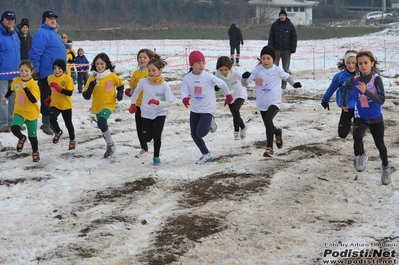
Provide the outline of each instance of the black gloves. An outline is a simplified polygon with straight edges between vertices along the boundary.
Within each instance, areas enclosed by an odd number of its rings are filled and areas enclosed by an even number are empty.
[[[83,92],[82,96],[87,100],[89,100],[90,99],[93,92],[94,88],[96,85],[96,80],[92,80],[89,84],[88,89],[84,92]]]
[[[117,88],[117,95],[116,97],[118,101],[121,101],[123,98],[123,94],[124,86],[121,86]]]
[[[324,109],[326,109],[330,110],[329,103],[322,100],[321,104]]]
[[[96,80],[94,80],[89,83],[88,90],[92,92],[93,91],[95,86],[96,86]]]
[[[295,82],[293,85],[294,88],[301,88],[302,86],[300,82]]]
[[[248,77],[252,74],[251,73],[247,71],[242,74],[242,78],[250,78]]]
[[[219,87],[215,85],[214,88],[215,92],[217,92],[221,89]]]

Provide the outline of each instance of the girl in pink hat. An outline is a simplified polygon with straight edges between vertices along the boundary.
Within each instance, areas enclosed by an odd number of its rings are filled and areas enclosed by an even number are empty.
[[[214,86],[221,88],[226,96],[224,107],[233,101],[233,97],[225,82],[221,79],[208,72],[204,71],[206,62],[203,54],[199,51],[192,51],[189,56],[189,63],[191,67],[189,72],[183,79],[181,90],[181,95],[182,101],[186,108],[190,107],[190,126],[191,136],[197,146],[201,150],[202,155],[196,163],[199,164],[203,164],[212,160],[212,156],[203,139],[209,132],[215,132],[217,128],[214,117],[214,114],[216,110],[216,99]]]

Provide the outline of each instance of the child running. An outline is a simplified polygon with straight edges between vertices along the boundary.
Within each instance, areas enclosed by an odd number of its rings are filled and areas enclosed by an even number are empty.
[[[216,65],[217,73],[216,71],[215,76],[223,80],[227,84],[229,89],[232,93],[233,97],[233,102],[228,105],[231,113],[233,117],[234,135],[234,139],[237,140],[244,139],[246,136],[247,127],[245,125],[241,117],[240,113],[240,109],[247,98],[247,92],[246,88],[242,86],[241,82],[243,71],[239,68],[233,66],[233,63],[229,57],[225,56],[222,56],[218,58]],[[216,86],[214,90],[219,91],[219,87]]]
[[[37,84],[33,79],[34,71],[33,63],[29,60],[22,60],[19,66],[19,71],[20,77],[14,78],[12,83],[4,97],[0,100],[5,103],[12,93],[16,93],[14,111],[11,126],[11,131],[19,140],[16,148],[17,152],[22,152],[27,137],[21,133],[21,126],[26,123],[28,136],[32,149],[32,159],[34,163],[40,161],[40,157],[38,149],[37,130],[37,121],[40,116],[40,110],[38,105],[38,101],[40,98],[40,90]]]
[[[181,100],[187,109],[190,104],[190,126],[191,136],[197,146],[201,150],[202,155],[196,163],[199,164],[204,164],[212,160],[212,156],[203,139],[209,132],[216,132],[217,126],[214,118],[214,114],[216,110],[216,99],[214,86],[221,88],[226,96],[224,106],[231,104],[233,97],[227,85],[224,81],[208,72],[204,71],[206,62],[203,54],[199,51],[192,51],[189,56],[189,63],[191,68],[188,74],[183,78],[181,90]]]
[[[114,68],[107,54],[103,53],[99,53],[94,59],[91,66],[91,70],[94,74],[90,76],[86,84],[82,95],[86,100],[90,100],[93,95],[93,99],[91,107],[91,112],[96,115],[97,120],[97,124],[101,131],[107,145],[106,151],[104,154],[104,159],[110,156],[116,151],[116,147],[112,139],[111,133],[108,127],[108,120],[116,106],[116,98],[119,102],[123,99],[124,83],[120,77],[113,72]]]
[[[147,66],[148,70],[148,77],[140,80],[135,90],[131,100],[132,103],[129,112],[132,114],[137,112],[136,100],[140,93],[142,94],[141,116],[142,120],[142,136],[145,141],[150,142],[153,138],[154,142],[154,148],[153,165],[157,166],[161,164],[160,156],[161,138],[168,110],[175,98],[167,82],[165,82],[162,73],[163,68],[168,64],[165,61],[161,59],[159,55],[155,54],[153,58],[149,61]]]
[[[354,138],[355,151],[357,150],[359,154],[355,160],[355,168],[357,172],[361,172],[365,171],[368,157],[364,149],[363,139],[365,131],[368,127],[373,138],[376,147],[379,151],[379,154],[382,161],[381,167],[382,169],[381,180],[382,184],[387,185],[391,182],[390,167],[388,161],[387,149],[384,142],[384,123],[382,111],[382,106],[385,101],[385,93],[382,79],[379,75],[378,62],[370,51],[360,51],[356,56],[359,72],[346,83],[342,105],[343,111],[347,112],[349,108],[348,104],[348,100],[351,90],[355,90],[357,94],[355,107]]]
[[[260,111],[266,130],[267,147],[263,155],[265,157],[271,157],[274,155],[273,146],[273,139],[275,134],[276,140],[276,145],[279,149],[283,147],[282,130],[283,129],[274,127],[273,119],[279,111],[281,105],[282,91],[280,84],[280,80],[282,79],[287,82],[295,88],[300,88],[301,86],[300,82],[295,82],[290,75],[286,72],[281,67],[274,64],[276,58],[276,54],[274,48],[270,46],[264,46],[260,53],[259,65],[253,69],[251,73],[245,72],[242,76],[242,85],[245,86],[254,81],[256,86],[256,98],[257,107]]]
[[[75,150],[75,136],[74,127],[72,121],[72,95],[74,88],[73,78],[69,75],[65,74],[66,70],[66,65],[65,61],[61,59],[56,59],[53,64],[53,70],[54,74],[48,76],[47,79],[49,86],[51,90],[51,95],[43,102],[47,104],[51,111],[50,118],[50,123],[53,130],[55,134],[53,138],[53,142],[54,144],[58,143],[63,133],[57,121],[59,115],[62,114],[63,119],[66,127],[67,127],[69,136],[69,145],[68,150]]]
[[[147,49],[141,49],[137,55],[137,59],[139,68],[134,71],[129,82],[130,88],[125,90],[125,94],[129,97],[131,97],[134,90],[137,86],[138,82],[143,78],[146,78],[148,74],[147,66],[149,61],[154,57],[154,51]],[[136,107],[135,119],[137,135],[140,143],[141,150],[136,156],[137,159],[148,152],[148,146],[142,134],[142,122],[141,109],[143,94],[143,89],[138,95],[135,103]]]
[[[336,103],[338,107],[342,108],[343,93],[345,89],[345,85],[348,80],[355,75],[357,69],[356,62],[356,56],[358,52],[354,50],[347,50],[344,56],[344,59],[339,61],[337,65],[339,70],[342,70],[334,75],[333,79],[328,88],[323,96],[321,104],[324,109],[330,110],[329,101],[333,94],[336,92]],[[350,131],[351,123],[354,116],[354,111],[356,100],[357,95],[355,90],[351,90],[350,94],[349,94],[347,103],[348,105],[348,111],[346,112],[342,110],[339,122],[338,129],[338,134],[340,138],[346,138]],[[355,156],[359,155],[358,154],[355,148]]]

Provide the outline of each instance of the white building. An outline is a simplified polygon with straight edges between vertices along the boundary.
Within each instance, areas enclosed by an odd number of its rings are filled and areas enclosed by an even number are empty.
[[[281,9],[285,9],[288,15],[288,17],[294,25],[306,25],[304,26],[312,25],[313,21],[312,16],[312,9],[318,5],[318,1],[296,0],[249,0],[248,3],[256,6],[256,17],[257,23],[264,22],[272,23],[276,20]]]

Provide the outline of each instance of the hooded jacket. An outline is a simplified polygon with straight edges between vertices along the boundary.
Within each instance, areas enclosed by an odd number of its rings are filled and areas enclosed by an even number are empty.
[[[0,24],[0,74],[0,80],[12,80],[13,78],[19,76],[17,72],[19,68],[20,58],[20,41],[18,37],[17,30],[10,33],[6,30],[2,24]],[[16,73],[5,74],[9,72],[14,72]]]
[[[32,42],[32,46],[29,52],[29,58],[32,62],[36,73],[39,75],[39,79],[48,78],[46,77],[53,73],[53,62],[57,59],[66,59],[66,50],[64,44],[61,39],[58,35],[54,30],[54,28],[45,24],[41,24],[41,26],[35,33]]]
[[[295,27],[291,21],[287,18],[283,21],[277,19],[272,25],[270,30],[268,42],[268,46],[272,46],[276,50],[288,50],[292,53],[296,53],[297,43],[297,35]]]

